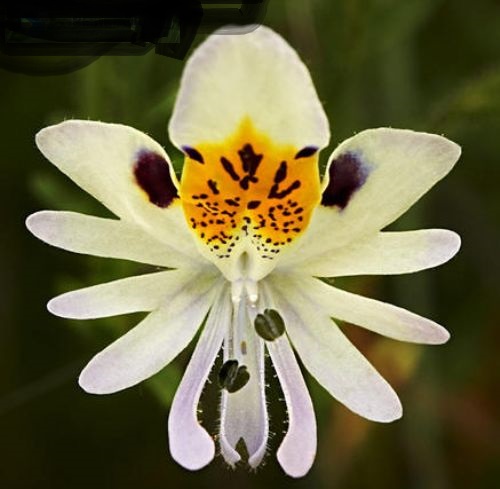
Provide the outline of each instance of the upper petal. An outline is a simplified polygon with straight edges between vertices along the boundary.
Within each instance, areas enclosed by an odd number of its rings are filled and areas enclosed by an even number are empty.
[[[70,120],[43,129],[36,135],[36,143],[42,153],[56,166],[80,186],[110,209],[113,213],[127,221],[135,223],[171,246],[181,251],[195,253],[195,247],[186,225],[178,197],[178,183],[168,157],[162,147],[147,135],[128,126],[90,121]]]
[[[368,236],[388,225],[400,216],[436,183],[450,171],[460,156],[460,147],[446,138],[437,135],[397,129],[379,128],[364,131],[343,142],[331,155],[323,183],[322,202],[312,217],[310,225],[297,251],[309,256],[318,255],[327,250],[343,246],[363,236]]]
[[[220,141],[233,134],[244,118],[250,119],[256,128],[280,144],[292,144],[301,149],[306,146],[325,147],[329,139],[328,122],[313,85],[309,72],[296,53],[283,38],[268,28],[261,26],[249,33],[232,35],[215,33],[196,50],[186,64],[169,129],[170,139],[180,148],[187,146],[193,149],[199,143]]]

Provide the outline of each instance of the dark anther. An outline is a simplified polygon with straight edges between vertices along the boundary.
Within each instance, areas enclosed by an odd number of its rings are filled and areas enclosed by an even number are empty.
[[[204,159],[201,153],[194,148],[189,146],[183,146],[182,148],[185,153],[186,153],[188,157],[202,164],[204,164]]]
[[[303,148],[295,155],[295,159],[299,159],[304,157],[308,157],[314,155],[318,150],[318,148],[313,146],[307,146]]]
[[[248,372],[247,367],[243,365],[239,366],[237,360],[231,359],[233,360],[227,360],[222,366],[219,372],[218,377],[219,387],[226,389],[230,393],[236,392],[242,388],[248,383],[250,376]]]
[[[275,309],[266,309],[261,313],[257,314],[254,322],[254,326],[257,334],[267,341],[273,341],[285,333],[285,324],[280,314]]]

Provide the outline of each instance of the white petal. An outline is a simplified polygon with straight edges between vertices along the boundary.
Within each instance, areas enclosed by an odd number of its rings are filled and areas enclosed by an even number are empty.
[[[316,422],[312,402],[296,359],[286,336],[283,336],[266,344],[281,385],[286,401],[288,416],[288,430],[277,452],[278,461],[286,473],[293,477],[302,477],[309,471],[314,461],[317,445]]]
[[[178,198],[174,198],[169,205],[162,203],[163,208],[152,202],[147,192],[137,181],[135,171],[142,154],[154,155],[154,159],[163,170],[161,180],[157,175],[153,178],[156,185],[166,179],[165,188],[156,189],[166,195],[176,191],[178,183],[168,157],[162,147],[147,135],[128,126],[90,121],[70,120],[43,129],[36,135],[36,143],[42,153],[56,166],[82,188],[99,200],[114,213],[125,220],[139,225],[150,233],[179,251],[196,253],[194,244],[186,224]],[[157,165],[153,165],[154,173],[158,170]]]
[[[196,271],[173,270],[126,278],[65,293],[52,299],[47,306],[50,312],[61,317],[76,319],[87,319],[100,318],[135,312],[152,311],[166,304],[186,286],[198,279],[199,275]]]
[[[264,357],[263,344],[248,323],[247,332],[247,353],[244,358],[250,377],[248,383],[237,392],[229,393],[225,390],[222,391],[221,408],[220,433],[221,454],[229,465],[233,465],[241,459],[235,448],[240,438],[244,440],[249,456],[248,464],[254,468],[260,464],[266,452],[268,435],[268,419],[265,395],[264,366]],[[224,347],[224,361],[228,360],[227,353],[227,343]]]
[[[378,233],[371,237],[354,242],[341,248],[328,251],[320,256],[303,260],[298,255],[294,267],[295,271],[321,277],[328,277],[379,274],[398,274],[414,272],[438,266],[450,260],[458,251],[460,247],[460,239],[459,235],[451,231],[439,229],[398,232],[386,232]]]
[[[169,303],[149,315],[140,323],[93,358],[81,373],[79,380],[80,386],[89,393],[102,394],[112,393],[132,386],[153,375],[171,361],[184,349],[195,334],[213,301],[214,295],[214,280],[210,275],[196,280],[171,299]]]
[[[328,122],[313,85],[309,72],[296,53],[280,36],[262,25],[248,34],[220,35],[216,32],[196,50],[186,64],[169,129],[170,138],[179,148],[196,145],[203,142],[223,140],[235,132],[244,118],[249,118],[258,130],[264,133],[277,143],[292,144],[299,148],[310,146],[321,148],[328,144],[329,136]]]
[[[331,316],[363,327],[372,331],[397,340],[411,342],[429,344],[441,344],[446,342],[450,336],[447,330],[435,322],[393,305],[344,291],[328,285],[316,279],[305,277],[300,279],[300,286],[302,293],[325,310]]]
[[[330,159],[323,184],[323,201],[338,202],[331,206],[321,205],[317,208],[302,241],[295,252],[289,254],[288,259],[293,261],[295,255],[300,255],[305,259],[345,245],[380,230],[395,220],[450,171],[460,155],[460,147],[442,136],[397,129],[379,128],[364,131],[342,143],[333,153]],[[344,182],[346,187],[334,193],[329,185],[331,173],[340,188]],[[335,176],[334,168],[343,168],[342,175]],[[356,189],[356,181],[360,186]]]
[[[229,291],[225,287],[212,308],[185,373],[174,398],[170,411],[168,422],[169,444],[171,455],[179,464],[190,470],[198,470],[205,466],[213,459],[215,452],[215,445],[213,439],[201,425],[198,419],[197,411],[199,401],[202,391],[221,345],[225,333],[229,327],[231,318],[231,307]]]
[[[276,280],[272,277],[273,295],[278,299],[277,304],[286,324],[287,331],[294,347],[307,369],[330,394],[354,412],[370,420],[381,422],[390,422],[402,416],[402,409],[400,401],[392,388],[344,335],[340,330],[322,310],[302,295],[298,285],[292,281]]]
[[[190,257],[149,235],[139,226],[120,220],[106,219],[72,212],[56,211],[42,211],[30,215],[26,221],[27,228],[38,238],[49,244],[69,251],[103,257],[123,259],[160,266],[172,267],[189,266],[199,262],[197,257]]]

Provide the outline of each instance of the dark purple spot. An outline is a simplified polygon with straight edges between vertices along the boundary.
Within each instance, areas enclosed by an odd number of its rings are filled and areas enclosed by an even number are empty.
[[[150,151],[144,150],[139,153],[134,168],[134,173],[137,184],[147,193],[150,201],[158,207],[165,208],[169,206],[174,198],[178,197],[177,189],[174,184],[170,175],[169,167],[167,162],[162,156]]]
[[[318,148],[314,146],[307,146],[303,148],[295,155],[295,159],[298,159],[311,156],[315,154],[318,150]]]
[[[358,155],[352,152],[348,152],[336,158],[331,164],[329,171],[329,183],[327,187],[323,192],[321,204],[327,206],[337,206],[341,209],[345,208],[356,191],[365,183],[370,171],[368,167],[363,163]]]
[[[216,195],[218,195],[220,192],[217,187],[217,183],[214,181],[210,179],[207,183],[211,191]]]
[[[274,178],[274,183],[278,184],[285,180],[287,175],[287,163],[283,160],[280,165],[278,170],[276,172]]]
[[[239,175],[236,172],[232,163],[224,157],[221,157],[220,160],[222,165],[224,169],[230,176],[234,181],[239,181],[240,179]]]
[[[271,198],[282,199],[286,197],[295,190],[299,188],[300,188],[301,184],[299,180],[295,180],[290,186],[285,189],[281,191],[279,191],[279,185],[275,184],[272,186],[268,195],[268,198]]]
[[[201,153],[196,150],[195,148],[187,146],[182,146],[183,151],[188,155],[188,157],[202,164],[204,164],[204,159]]]
[[[259,207],[261,203],[260,201],[256,200],[248,202],[247,207],[249,209],[255,209]]]

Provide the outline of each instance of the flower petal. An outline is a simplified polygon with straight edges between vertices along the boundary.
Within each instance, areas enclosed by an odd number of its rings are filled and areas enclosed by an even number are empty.
[[[402,405],[393,389],[344,335],[331,319],[315,304],[311,303],[301,292],[302,287],[292,279],[280,280],[273,277],[271,282],[273,294],[277,299],[277,305],[285,321],[287,331],[294,347],[307,369],[330,394],[354,412],[370,420],[381,422],[391,422],[402,416]]]
[[[228,464],[233,465],[240,460],[240,456],[235,449],[241,437],[245,443],[249,456],[248,463],[253,468],[257,467],[261,462],[266,452],[269,429],[265,393],[263,341],[259,339],[248,323],[247,330],[245,364],[250,375],[248,383],[237,392],[230,393],[226,390],[222,391],[220,430],[220,443],[221,453]],[[224,348],[224,361],[228,360],[227,351],[227,344]]]
[[[312,402],[301,372],[286,335],[266,344],[284,393],[287,406],[288,418],[288,430],[277,452],[277,458],[284,471],[291,477],[302,477],[310,470],[315,457],[317,445],[316,422]]]
[[[294,265],[294,271],[321,277],[328,277],[379,274],[398,274],[415,272],[440,265],[451,259],[458,251],[460,247],[460,236],[452,231],[438,229],[397,232],[382,232],[343,247],[326,252],[320,256],[303,260],[299,255]]]
[[[152,273],[118,280],[65,293],[52,299],[47,306],[51,313],[61,317],[76,319],[90,319],[107,317],[135,312],[152,311],[169,302],[172,297],[178,294],[191,283],[198,279],[200,274],[192,270],[174,270],[156,273]]]
[[[443,344],[451,337],[447,330],[435,322],[406,310],[393,305],[344,291],[328,285],[319,280],[307,277],[299,280],[302,293],[322,307],[328,314],[338,319],[346,321],[391,338],[402,341],[429,344]]]
[[[102,394],[112,393],[132,386],[153,375],[171,361],[181,351],[185,348],[196,332],[213,301],[214,293],[214,278],[208,275],[194,281],[172,298],[169,303],[149,315],[140,323],[93,358],[81,373],[79,380],[80,386],[89,393]]]
[[[261,26],[249,33],[233,35],[213,35],[196,50],[186,64],[169,129],[170,138],[177,147],[194,156],[198,143],[222,141],[235,132],[244,119],[249,119],[258,130],[266,134],[276,143],[293,144],[300,149],[313,147],[317,150],[327,145],[329,138],[328,121],[313,85],[309,72],[296,53],[280,36],[266,27]]]
[[[139,225],[150,233],[179,251],[195,253],[195,247],[183,215],[178,196],[178,183],[170,161],[162,147],[147,135],[128,126],[90,121],[70,120],[43,129],[36,135],[36,142],[41,152],[56,166],[82,188],[99,200],[115,214],[125,220]]]
[[[69,251],[103,257],[123,259],[160,266],[170,267],[191,266],[198,262],[195,257],[188,257],[177,250],[147,234],[137,225],[120,220],[106,219],[72,212],[56,211],[42,211],[30,215],[26,221],[27,227],[36,237],[49,244]]]
[[[213,459],[215,452],[215,445],[213,439],[201,425],[198,419],[197,413],[200,396],[221,345],[225,333],[230,326],[231,314],[230,294],[224,287],[210,312],[190,361],[175,395],[170,411],[168,422],[169,444],[172,457],[181,465],[190,470],[198,470],[205,466]]]
[[[341,247],[382,229],[400,216],[451,170],[460,155],[460,147],[446,138],[436,135],[396,129],[380,128],[363,131],[339,145],[330,158],[323,184],[322,204],[316,210],[302,242],[288,258],[292,260],[299,253],[305,258],[319,255],[328,250]]]

